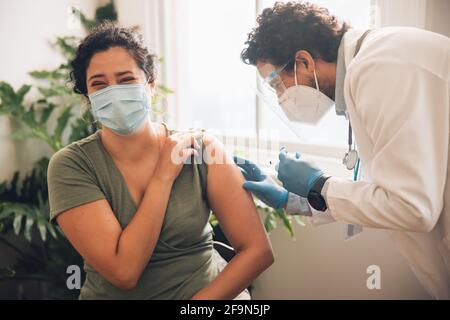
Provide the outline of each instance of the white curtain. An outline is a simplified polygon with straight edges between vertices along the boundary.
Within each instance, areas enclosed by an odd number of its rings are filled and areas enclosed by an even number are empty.
[[[420,28],[450,36],[450,21],[449,17],[450,9],[450,0],[373,0],[374,12],[374,25],[378,27],[391,26],[410,26]]]
[[[115,4],[118,14],[119,24],[123,26],[132,27],[138,26],[140,32],[144,37],[146,43],[153,52],[160,53],[161,47],[161,35],[163,20],[161,15],[162,11],[161,5],[162,1],[158,0],[135,0],[131,1],[123,0],[115,0]]]
[[[177,32],[183,24],[184,15],[183,17],[184,8],[187,4],[187,1],[171,0],[115,0],[120,25],[127,26],[135,26],[139,27],[139,32],[143,35],[147,45],[151,51],[163,59],[163,63],[159,66],[157,82],[166,86],[171,89],[176,88],[176,94],[168,95],[167,102],[169,108],[166,115],[159,120],[175,119],[174,123],[178,123],[180,118],[187,116],[180,107],[180,101],[185,93],[183,92],[179,77],[176,71],[178,65],[185,62],[182,54],[176,54],[183,51],[183,43],[184,39],[177,34]]]

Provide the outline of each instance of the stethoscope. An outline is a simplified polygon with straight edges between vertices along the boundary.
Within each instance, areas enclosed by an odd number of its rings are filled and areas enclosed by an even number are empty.
[[[353,137],[351,123],[349,119],[348,138],[348,150],[343,159],[343,163],[348,170],[354,170],[353,180],[356,181],[358,178],[360,164],[360,160],[356,148],[353,144]],[[357,43],[353,57],[357,55],[361,47],[362,43],[365,38],[371,31],[370,29],[365,31],[363,35],[358,39]],[[349,118],[347,114],[347,120]]]
[[[348,135],[348,150],[345,155],[343,159],[343,163],[349,171],[350,170],[354,170],[354,174],[353,179],[355,181],[357,180],[358,176],[360,161],[355,145],[353,143],[353,136],[352,129],[350,121],[349,120]]]

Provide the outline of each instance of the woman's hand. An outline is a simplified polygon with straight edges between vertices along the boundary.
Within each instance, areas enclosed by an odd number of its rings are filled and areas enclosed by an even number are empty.
[[[164,181],[168,181],[173,182],[177,177],[181,171],[182,168],[187,159],[193,155],[198,156],[198,150],[200,146],[197,141],[197,138],[201,137],[203,133],[200,131],[194,131],[196,132],[182,133],[183,132],[176,133],[167,137],[161,152],[155,171],[155,177],[156,177]]]

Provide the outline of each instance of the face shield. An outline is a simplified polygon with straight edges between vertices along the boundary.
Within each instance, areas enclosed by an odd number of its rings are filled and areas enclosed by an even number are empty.
[[[282,120],[298,136],[300,135],[299,131],[298,124],[317,125],[334,105],[334,101],[320,91],[319,85],[315,69],[313,70],[315,84],[315,88],[306,85],[302,85],[298,83],[296,68],[297,64],[294,65],[295,85],[288,88],[284,85],[280,73],[285,69],[286,64],[279,68],[277,68],[271,64],[259,64],[257,67],[261,85],[258,89],[263,99],[269,101],[268,105],[279,115],[280,110],[283,115]]]
[[[281,78],[280,73],[286,68],[287,64],[280,67],[277,67],[269,63],[268,63],[257,66],[257,80],[256,84],[251,84],[252,89],[256,94],[262,105],[273,113],[276,117],[280,119],[283,123],[296,137],[300,139],[302,138],[301,127],[299,123],[294,123],[289,120],[281,107],[283,100],[288,99],[289,93]]]

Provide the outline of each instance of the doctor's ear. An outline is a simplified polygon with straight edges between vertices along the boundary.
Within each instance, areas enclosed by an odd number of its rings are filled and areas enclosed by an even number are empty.
[[[295,57],[297,63],[297,67],[298,69],[301,65],[302,66],[309,72],[313,72],[313,71],[315,67],[315,63],[313,58],[310,54],[310,53],[304,50],[300,50],[296,52],[296,56]]]

